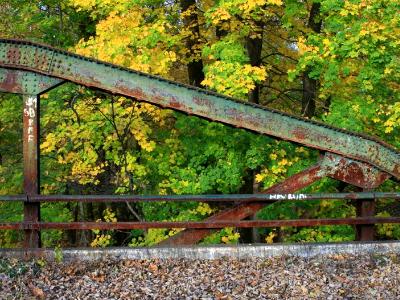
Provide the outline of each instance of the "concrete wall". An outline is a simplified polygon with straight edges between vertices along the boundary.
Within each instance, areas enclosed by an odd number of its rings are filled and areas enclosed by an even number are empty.
[[[172,259],[176,258],[195,259],[216,259],[224,257],[228,257],[240,259],[251,258],[265,258],[277,256],[292,256],[311,257],[319,255],[346,254],[360,255],[365,254],[373,254],[400,253],[400,242],[395,241],[391,242],[361,242],[339,243],[288,244],[256,245],[229,245],[203,246],[181,247],[126,248],[112,248],[98,249],[94,248],[86,249],[61,249],[63,261],[108,259]],[[0,257],[28,258],[30,254],[22,250],[1,249],[0,252]],[[55,256],[54,250],[48,249],[33,252],[35,256],[45,257],[46,259],[53,260]]]

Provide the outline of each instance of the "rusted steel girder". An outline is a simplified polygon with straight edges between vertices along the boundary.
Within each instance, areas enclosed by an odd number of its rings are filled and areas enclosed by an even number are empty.
[[[89,230],[93,229],[108,230],[118,229],[122,230],[137,229],[162,228],[189,228],[212,229],[218,229],[226,227],[249,228],[259,227],[260,228],[274,227],[291,226],[309,226],[332,225],[346,225],[369,224],[400,223],[400,217],[362,217],[358,218],[318,219],[273,220],[238,221],[217,221],[213,222],[209,221],[203,222],[192,221],[186,222],[182,221],[176,222],[63,222],[56,222],[52,223],[46,222],[3,223],[0,223],[0,230],[29,230],[52,229],[79,230]]]
[[[263,107],[238,101],[227,97],[146,74],[80,56],[47,46],[35,44],[30,42],[0,39],[0,67],[30,71],[49,76],[104,90],[109,92],[131,97],[157,105],[237,127],[246,129],[299,143],[309,147],[327,151],[368,163],[400,179],[400,156],[397,150],[377,139],[350,132],[312,121],[293,116]]]
[[[24,169],[23,173],[24,177],[24,191],[27,196],[33,196],[39,194],[39,110],[39,97],[36,95],[24,95],[23,98],[24,105],[23,114],[23,162]],[[25,201],[24,204],[24,222],[36,222],[40,221],[40,203],[33,203]],[[24,247],[29,248],[39,248],[41,243],[40,238],[40,232],[37,230],[26,229],[25,232]]]
[[[38,95],[47,91],[59,85],[64,82],[62,80],[32,72],[21,70],[8,69],[0,68],[0,92],[5,92],[18,94],[31,95]]]
[[[322,164],[324,168],[328,169],[327,174],[330,177],[350,184],[361,188],[368,189],[373,189],[379,186],[391,176],[387,173],[383,172],[376,168],[368,164],[356,161],[337,155],[330,153],[326,153],[323,159]]]
[[[281,192],[290,193],[297,191],[327,176],[356,185],[360,185],[365,184],[365,187],[375,187],[379,185],[390,176],[367,164],[345,158],[331,153],[327,153],[318,164],[306,170],[292,176],[280,183],[264,191],[263,193],[277,193]],[[265,203],[242,203],[218,213],[206,220],[240,220],[252,216],[259,210],[265,206]],[[207,229],[191,229],[183,231],[160,243],[160,245],[189,245],[194,244],[213,232],[213,230]]]

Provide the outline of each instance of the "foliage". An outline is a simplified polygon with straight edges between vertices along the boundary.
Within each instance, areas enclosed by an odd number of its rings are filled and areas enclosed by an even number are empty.
[[[5,274],[11,278],[14,278],[22,275],[29,271],[29,267],[26,263],[16,259],[11,260],[5,258],[1,258],[0,261],[0,273],[1,273]],[[0,283],[0,287],[2,287],[2,283]]]
[[[182,221],[189,220],[198,221],[216,211],[206,203],[201,203],[188,202],[180,205],[178,204],[172,205],[165,202],[159,202],[152,205],[143,204],[143,211],[149,221],[157,220],[158,221]],[[173,229],[150,229],[145,232],[142,230],[135,230],[131,232],[132,239],[128,246],[135,247],[150,246],[158,243],[174,235],[182,230],[178,228]]]
[[[297,68],[289,73],[292,78],[304,71],[309,70],[312,77],[319,80],[320,84],[319,98],[323,99],[332,98],[332,104],[330,110],[325,119],[331,123],[339,121],[340,126],[381,136],[395,144],[399,143],[393,130],[397,127],[398,113],[396,109],[399,98],[399,80],[398,71],[400,67],[399,62],[399,28],[400,20],[398,12],[400,7],[400,1],[373,0],[363,1],[328,1],[321,1],[321,10],[324,20],[324,26],[322,34],[310,34],[306,37],[299,37],[297,44],[301,56]],[[351,114],[352,118],[343,117],[343,114]]]
[[[238,98],[244,98],[249,92],[255,88],[255,84],[264,81],[267,76],[266,68],[264,67],[251,66],[248,62],[248,58],[243,47],[238,40],[238,36],[230,36],[216,42],[209,47],[205,47],[202,54],[209,59],[212,63],[208,64],[204,70],[206,77],[202,84],[207,87],[230,96],[234,96]]]
[[[22,122],[14,116],[19,115],[22,104],[21,98],[11,95],[0,95],[0,114],[1,115],[0,126],[0,195],[17,194],[22,193],[22,142],[21,138],[22,134]],[[14,203],[0,202],[0,220],[3,222],[16,222],[23,220],[23,207],[21,203]],[[3,247],[11,247],[16,244],[21,240],[21,233],[14,231],[0,231],[0,244]]]
[[[104,233],[97,229],[92,230],[95,235],[95,239],[91,242],[90,246],[93,247],[106,247],[112,244],[113,243],[112,238],[112,230],[110,230],[105,233]],[[110,223],[111,222],[117,222],[117,219],[114,212],[110,209],[108,208],[104,210],[103,215],[103,220],[99,219],[98,218],[97,222],[101,222],[102,221]]]
[[[0,1],[0,31],[2,37],[20,37],[52,44],[88,56],[181,82],[192,83],[188,72],[194,62],[201,63],[196,72],[202,74],[203,87],[237,98],[298,114],[301,110],[305,89],[304,78],[316,79],[316,111],[313,118],[344,128],[375,135],[396,146],[400,146],[398,135],[400,125],[399,72],[400,27],[399,0],[286,0],[229,0],[211,1],[107,0],[19,1]],[[159,108],[146,103],[67,84],[41,96],[41,194],[207,194],[252,193],[269,187],[315,163],[320,153],[301,146]],[[97,204],[42,204],[42,220],[63,222],[84,220],[125,221],[199,221],[225,207],[188,201],[184,202]],[[0,195],[22,193],[21,99],[17,96],[0,94]],[[151,246],[177,233],[181,229],[151,229],[126,231],[97,231],[71,234],[57,230],[44,232],[42,238],[45,246],[78,244],[84,246],[104,247],[112,245]],[[314,201],[310,202],[278,202],[263,209],[256,216],[261,219],[326,218],[355,216],[353,204],[343,201]],[[354,239],[354,229],[348,226],[322,226],[310,228],[276,228],[259,230],[263,241],[270,243],[278,241],[345,241]],[[246,238],[244,233],[232,228],[225,228],[204,239],[202,243],[236,243]],[[1,222],[21,221],[23,205],[0,203]],[[325,179],[307,188],[302,192],[334,192],[350,189],[331,179]],[[3,230],[0,234],[1,247],[17,246],[21,239],[21,233]],[[376,228],[381,238],[398,238],[398,228],[393,225],[380,225]],[[381,189],[396,190],[398,184],[389,180]],[[379,212],[387,216],[390,203],[382,202]],[[311,21],[321,22],[321,30],[312,29]],[[310,18],[319,6],[315,19]]]
[[[54,249],[54,256],[55,260],[57,263],[61,263],[63,260],[64,259],[62,250],[60,246],[58,244]]]
[[[212,244],[224,243],[225,244],[237,244],[239,241],[240,237],[240,233],[234,228],[228,227],[214,233],[208,236],[201,241],[201,244],[207,245]]]
[[[2,17],[0,21],[0,30],[2,37],[15,38],[28,38],[32,40],[42,41],[54,45],[61,47],[68,47],[73,45],[83,36],[87,36],[93,33],[93,23],[88,21],[87,14],[83,12],[78,12],[72,9],[68,4],[68,0],[34,0],[30,1],[10,0],[0,0],[0,12]]]
[[[380,224],[376,225],[376,232],[378,236],[382,239],[394,239],[398,240],[400,237],[400,225],[396,224]],[[389,212],[385,211],[378,213],[377,216],[382,217],[390,217],[391,215]]]

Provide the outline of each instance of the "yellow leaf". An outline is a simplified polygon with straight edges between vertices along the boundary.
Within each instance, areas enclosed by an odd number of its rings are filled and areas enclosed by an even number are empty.
[[[229,238],[227,236],[223,236],[221,239],[221,241],[225,243],[229,243]]]

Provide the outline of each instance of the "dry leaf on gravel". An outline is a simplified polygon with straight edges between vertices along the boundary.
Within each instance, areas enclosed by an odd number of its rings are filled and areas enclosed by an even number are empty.
[[[378,255],[322,255],[309,258],[294,257],[254,258],[243,259],[225,258],[214,260],[169,259],[163,260],[121,260],[66,262],[61,264],[48,263],[37,272],[29,262],[19,262],[27,271],[14,277],[0,273],[0,299],[30,299],[34,296],[38,299],[197,299],[358,299],[399,299],[400,291],[400,260],[398,254]]]
[[[45,299],[45,295],[42,289],[39,288],[30,283],[29,282],[28,286],[34,296],[40,299]]]

